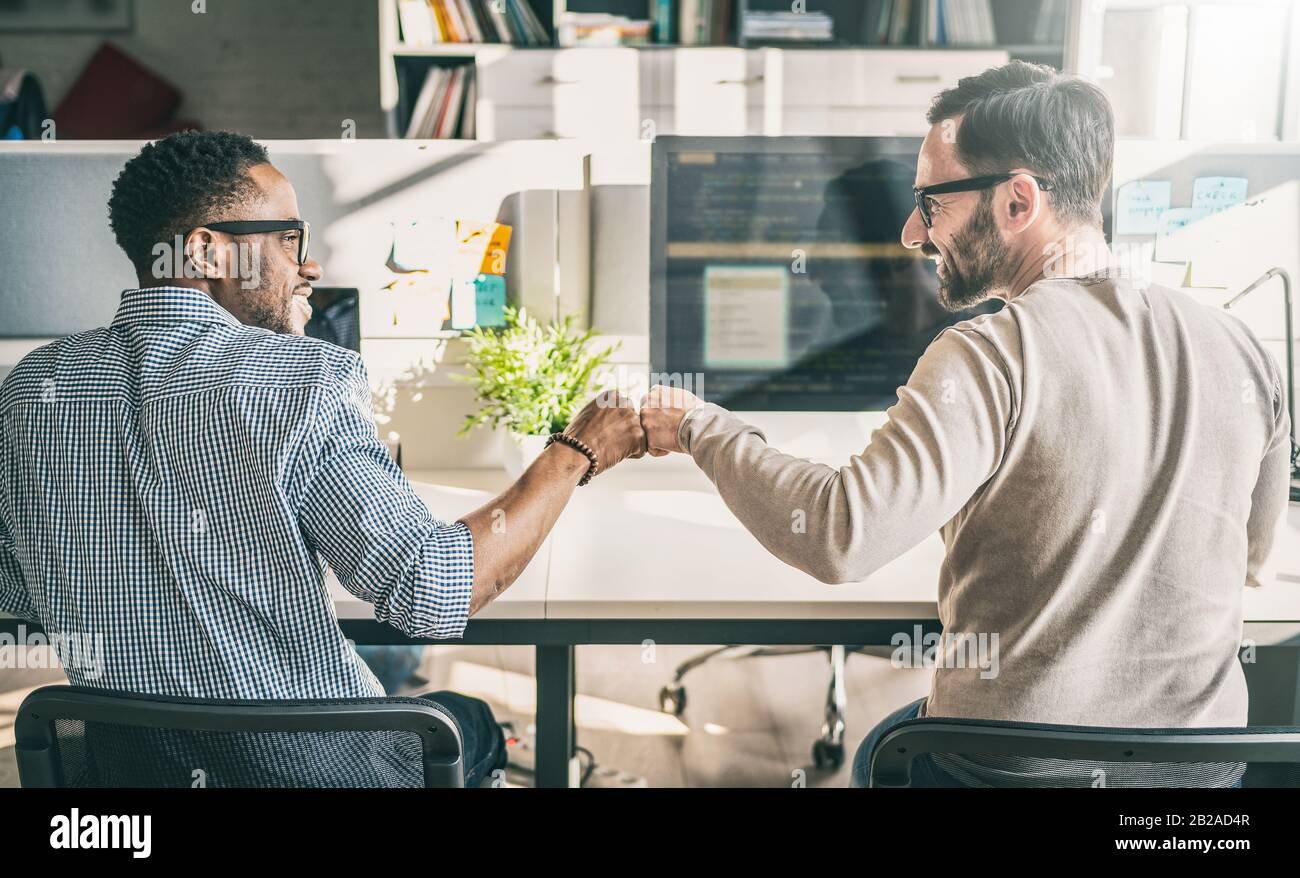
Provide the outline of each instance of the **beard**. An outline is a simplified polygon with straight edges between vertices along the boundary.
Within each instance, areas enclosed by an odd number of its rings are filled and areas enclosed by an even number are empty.
[[[950,258],[944,259],[944,270],[938,277],[938,301],[950,313],[965,310],[989,299],[999,279],[1000,272],[1007,263],[1008,249],[998,230],[993,214],[991,197],[981,197],[979,206],[963,228],[955,235],[949,248]]]
[[[282,302],[260,297],[251,297],[245,300],[245,311],[248,324],[266,329],[278,334],[296,334],[291,312],[292,302]]]
[[[276,282],[274,269],[266,258],[261,257],[258,276],[261,282],[256,288],[246,288],[241,284],[237,292],[245,318],[244,323],[266,329],[278,334],[297,334],[293,313],[293,297],[284,297],[279,291],[284,287]]]

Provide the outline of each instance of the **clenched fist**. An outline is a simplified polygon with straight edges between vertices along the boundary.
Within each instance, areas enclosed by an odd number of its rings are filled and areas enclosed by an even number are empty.
[[[671,452],[684,452],[679,443],[679,430],[686,413],[705,402],[688,391],[656,384],[647,394],[642,402],[640,417],[642,428],[646,436],[649,453],[653,456],[663,456]]]
[[[572,420],[564,432],[588,445],[596,455],[598,463],[597,474],[604,473],[626,458],[639,458],[645,455],[647,446],[637,410],[630,400],[615,391],[606,391],[595,398]]]

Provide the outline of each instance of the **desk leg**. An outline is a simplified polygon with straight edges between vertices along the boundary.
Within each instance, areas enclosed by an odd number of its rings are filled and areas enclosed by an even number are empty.
[[[571,770],[575,749],[574,701],[575,697],[575,648],[571,645],[537,645],[536,650],[536,678],[537,692],[535,786],[539,788],[566,788],[572,785]]]

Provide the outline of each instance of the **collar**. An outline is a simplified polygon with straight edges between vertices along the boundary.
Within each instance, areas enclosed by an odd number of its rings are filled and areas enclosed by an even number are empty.
[[[131,289],[123,291],[120,304],[111,325],[116,326],[133,323],[186,322],[218,323],[233,326],[243,325],[204,291],[183,287],[164,286],[144,289]]]

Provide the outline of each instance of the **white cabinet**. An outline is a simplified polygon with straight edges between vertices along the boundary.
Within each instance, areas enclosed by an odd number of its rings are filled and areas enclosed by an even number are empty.
[[[476,59],[478,90],[476,126],[480,140],[572,138],[637,138],[640,120],[640,75],[637,49],[617,48],[613,49],[521,50],[486,53]]]
[[[1007,62],[1007,52],[993,50],[747,49],[728,47],[514,50],[484,52],[478,58],[478,135],[481,140],[548,138],[636,139],[659,134],[726,136],[751,134],[786,135],[918,135],[926,132],[925,113],[934,95],[964,77]]]

